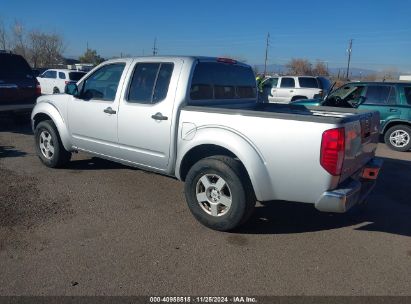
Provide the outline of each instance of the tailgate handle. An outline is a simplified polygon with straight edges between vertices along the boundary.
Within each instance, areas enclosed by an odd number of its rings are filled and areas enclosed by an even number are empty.
[[[390,108],[389,111],[392,112],[398,112],[398,110],[393,108]]]

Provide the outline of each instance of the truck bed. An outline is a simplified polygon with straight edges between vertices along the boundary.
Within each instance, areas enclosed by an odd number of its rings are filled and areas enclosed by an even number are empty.
[[[286,200],[313,203],[324,191],[333,190],[341,183],[358,173],[361,168],[374,157],[378,139],[379,113],[352,109],[329,107],[316,107],[296,106],[285,104],[250,104],[216,104],[205,106],[183,106],[180,124],[191,126],[187,129],[181,129],[181,134],[195,134],[198,141],[207,129],[214,130],[203,137],[213,137],[217,143],[224,147],[225,142],[238,146],[240,150],[233,152],[241,159],[236,153],[245,153],[241,149],[241,144],[237,143],[233,144],[236,140],[230,139],[228,135],[221,138],[215,135],[220,130],[230,130],[250,145],[256,151],[267,169],[267,175],[255,179],[261,183],[270,185],[265,187],[266,195],[261,195],[262,200]],[[342,127],[345,131],[346,143],[342,171],[340,176],[332,176],[320,166],[320,150],[323,131]],[[186,145],[188,139],[183,137],[182,146]],[[254,158],[249,155],[244,155],[243,159]]]
[[[182,109],[189,111],[195,111],[226,114],[236,115],[253,116],[268,118],[286,119],[291,120],[303,121],[332,124],[339,123],[346,123],[360,119],[357,115],[361,115],[361,118],[373,116],[372,112],[350,108],[323,107],[284,104],[266,103],[253,103],[234,104],[221,104],[198,106],[187,105]]]

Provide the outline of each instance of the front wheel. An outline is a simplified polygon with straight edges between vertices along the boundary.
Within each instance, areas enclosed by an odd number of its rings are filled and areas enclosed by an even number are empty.
[[[35,130],[35,140],[36,152],[40,159],[46,166],[54,168],[63,166],[65,164],[69,161],[71,157],[71,153],[65,150],[65,149],[61,142],[57,129],[54,124],[51,120],[41,121],[36,127]]]
[[[387,145],[387,146],[396,151],[404,152],[410,150],[411,148],[411,128],[405,125],[397,125],[392,127],[387,131],[385,132],[384,136],[384,140]]]
[[[237,227],[246,221],[250,216],[254,208],[256,202],[252,188],[244,169],[239,162],[231,158],[223,156],[215,156],[200,160],[190,169],[186,178],[185,187],[185,196],[190,210],[196,219],[204,225],[212,229],[222,231],[228,231]]]

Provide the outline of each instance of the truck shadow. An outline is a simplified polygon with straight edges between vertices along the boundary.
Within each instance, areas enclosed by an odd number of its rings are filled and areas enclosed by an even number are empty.
[[[31,127],[30,113],[24,114],[20,114],[17,116],[10,114],[0,113],[0,132],[6,132],[17,133],[27,135],[33,135],[33,133]]]
[[[312,205],[296,203],[274,201],[265,203],[261,206],[257,207],[253,215],[247,224],[235,232],[245,234],[281,234],[310,232],[342,228],[356,225],[353,229],[361,231],[377,231],[407,236],[411,236],[411,200],[409,188],[411,184],[411,162],[387,158],[383,158],[384,164],[376,186],[369,198],[367,206],[363,209],[356,206],[345,214],[323,213],[316,210]]]
[[[119,169],[132,169],[134,168],[130,167],[111,161],[96,157],[92,157],[90,158],[79,160],[72,160],[68,163],[65,165],[63,169],[74,170],[96,170]]]
[[[27,153],[16,149],[12,146],[0,146],[0,158],[13,157],[21,157],[26,155]]]

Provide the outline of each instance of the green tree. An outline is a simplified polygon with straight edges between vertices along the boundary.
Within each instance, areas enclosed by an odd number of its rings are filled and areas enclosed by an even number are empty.
[[[96,50],[90,49],[88,48],[85,53],[81,56],[79,57],[79,61],[82,63],[90,63],[95,65],[99,64],[105,60],[105,59],[98,55]]]

